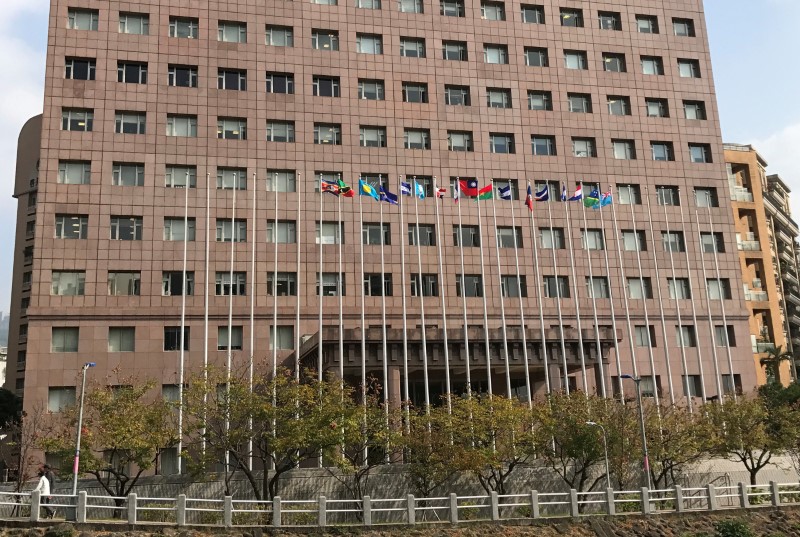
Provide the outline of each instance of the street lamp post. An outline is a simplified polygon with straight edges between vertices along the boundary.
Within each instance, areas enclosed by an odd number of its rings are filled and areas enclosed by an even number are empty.
[[[637,401],[639,410],[640,426],[641,437],[643,446],[643,470],[644,476],[643,483],[648,489],[652,488],[651,484],[647,443],[646,436],[645,424],[640,385],[642,378],[626,374],[620,376],[621,379],[628,379],[633,380],[636,386]]]
[[[610,469],[608,453],[608,447],[606,431],[604,427],[600,424],[592,421],[587,421],[586,425],[594,427],[597,427],[601,430],[603,439],[606,474],[607,488],[610,489],[612,488],[610,476]]]
[[[86,373],[88,368],[95,367],[97,363],[91,362],[87,362],[82,367],[82,379],[77,430],[76,448],[75,453],[73,469],[73,482],[72,495],[77,496],[77,487],[79,471],[79,465],[81,442],[84,400],[86,379]]]

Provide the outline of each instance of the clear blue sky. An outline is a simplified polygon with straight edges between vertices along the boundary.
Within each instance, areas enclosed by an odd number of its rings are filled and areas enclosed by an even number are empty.
[[[770,173],[779,173],[797,193],[794,202],[796,218],[800,218],[800,160],[797,149],[800,139],[800,108],[797,97],[800,86],[800,28],[800,0],[705,0],[715,79],[725,142],[753,143],[768,161]],[[0,240],[0,311],[8,312],[16,206],[12,198],[17,134],[27,118],[41,112],[47,29],[48,0],[0,0],[0,69],[6,82],[0,102]]]

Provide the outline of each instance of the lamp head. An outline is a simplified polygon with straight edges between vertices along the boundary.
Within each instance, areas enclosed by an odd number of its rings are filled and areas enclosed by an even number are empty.
[[[596,426],[597,424],[596,422],[592,421],[586,421],[585,424],[589,426]]]
[[[89,369],[87,368],[95,367],[96,365],[96,363],[94,362],[88,362],[83,365],[84,369]]]
[[[629,374],[624,374],[619,377],[623,379],[628,379],[635,380],[633,376]]]

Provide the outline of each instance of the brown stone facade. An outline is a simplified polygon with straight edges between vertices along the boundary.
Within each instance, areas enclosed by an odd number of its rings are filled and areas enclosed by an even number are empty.
[[[321,252],[314,235],[320,211],[318,173],[339,175],[355,189],[359,176],[383,175],[390,191],[399,194],[398,177],[438,178],[438,184],[449,188],[452,177],[477,178],[480,185],[512,179],[520,200],[481,202],[481,247],[464,247],[465,274],[483,274],[487,325],[482,297],[466,298],[473,387],[486,388],[488,348],[495,393],[525,385],[519,298],[501,298],[500,274],[516,276],[514,248],[495,248],[496,226],[511,226],[511,203],[522,242],[518,254],[527,296],[523,299],[531,388],[535,395],[546,390],[538,305],[542,305],[552,389],[565,387],[563,363],[573,387],[611,394],[619,374],[656,375],[660,396],[682,401],[687,385],[692,395],[715,397],[723,386],[752,390],[756,383],[701,0],[576,2],[535,1],[544,14],[539,24],[531,5],[516,2],[387,1],[377,9],[357,8],[354,0],[326,6],[308,1],[52,0],[36,210],[21,206],[20,226],[35,221],[35,238],[18,237],[18,250],[32,245],[30,290],[23,295],[19,265],[15,273],[14,301],[30,298],[13,322],[27,327],[26,341],[12,334],[8,385],[25,394],[26,407],[45,402],[53,388],[73,386],[82,362],[98,363],[91,375],[112,381],[116,369],[177,384],[179,351],[165,351],[165,326],[180,326],[181,296],[164,296],[163,272],[183,270],[183,240],[165,240],[165,219],[182,219],[185,189],[165,187],[170,167],[193,167],[197,187],[189,189],[188,214],[195,226],[195,240],[187,242],[187,270],[193,273],[194,293],[187,297],[188,370],[208,362],[225,365],[228,352],[217,347],[217,329],[228,324],[229,299],[215,293],[215,274],[230,271],[231,242],[216,241],[217,226],[233,217],[234,190],[216,188],[219,170],[243,170],[247,189],[236,191],[235,216],[247,221],[246,241],[233,244],[234,271],[246,273],[246,295],[232,297],[232,325],[242,327],[242,348],[231,357],[237,367],[254,358],[271,360],[270,335],[275,304],[279,326],[291,327],[291,345],[276,354],[291,367],[298,335],[303,359],[315,365],[320,303],[314,288]],[[462,298],[456,295],[461,249],[454,245],[453,225],[478,226],[478,204],[472,201],[452,202],[450,189],[438,206],[443,275],[439,276],[438,247],[408,244],[408,224],[417,220],[411,197],[382,210],[392,238],[384,250],[385,272],[392,274],[391,295],[386,297],[387,365],[391,397],[403,396],[403,294],[406,302],[410,390],[419,390],[424,377],[420,299],[411,295],[411,273],[435,274],[447,308],[448,357],[453,387],[466,381]],[[322,272],[337,272],[341,257],[345,286],[341,332],[337,296],[323,298],[324,364],[338,370],[340,332],[348,377],[360,379],[362,289],[359,199],[341,199],[344,244],[322,246]],[[613,207],[583,211],[580,203],[534,203],[535,230],[523,201],[528,183],[563,182],[570,194],[580,180],[613,190]],[[441,296],[424,298],[432,398],[442,389],[444,363]],[[364,296],[369,370],[380,378],[384,362],[381,296]],[[295,328],[297,296],[271,297],[266,282],[275,268],[298,275],[300,326]],[[139,273],[138,295],[111,295],[108,275],[123,271]],[[83,294],[54,294],[53,271],[83,273]],[[296,220],[296,241],[275,246],[267,240],[267,223]],[[543,296],[543,276],[567,276],[571,298],[560,300]],[[625,300],[629,278],[650,277],[653,298]],[[725,251],[701,256],[699,234],[713,229],[725,242]],[[707,301],[706,281],[718,275],[730,283],[729,299]],[[66,163],[89,163],[85,184],[67,184],[61,177]],[[380,245],[364,245],[364,273],[381,275]],[[295,173],[296,192],[269,191],[275,171]],[[564,229],[564,249],[542,249],[542,227]],[[583,250],[582,228],[605,230],[604,250]],[[609,298],[590,299],[586,278],[606,277]],[[622,249],[625,231],[643,233],[647,248],[639,252]],[[417,202],[420,224],[437,222],[433,197]],[[379,223],[379,204],[366,196],[361,201],[364,222]],[[666,251],[662,233],[682,231],[685,250]],[[337,222],[338,201],[330,195],[323,199],[322,221]],[[698,206],[695,188],[710,189],[719,201],[710,208]],[[129,226],[134,216],[134,240],[113,240],[115,225]],[[727,324],[733,346],[715,345],[712,331]],[[430,149],[406,149],[406,138],[427,133]],[[196,136],[167,136],[187,120],[196,120]],[[652,325],[653,347],[636,342],[637,326]],[[196,75],[196,87],[175,87],[170,81],[186,75],[187,65]],[[64,120],[80,130],[86,109],[93,112],[91,132],[64,130]],[[122,33],[135,26],[139,14],[148,15],[148,34]],[[534,154],[533,136],[552,144],[554,155]],[[59,224],[82,228],[78,239],[59,238]],[[294,126],[293,142],[268,141],[283,132],[284,121]],[[452,104],[458,98],[451,85],[469,88],[469,105]],[[470,133],[469,151],[449,150],[462,133]],[[383,99],[360,98],[370,87],[381,80]],[[622,185],[636,185],[635,203],[622,203]],[[293,76],[293,94],[273,91],[287,80],[273,74]],[[210,290],[208,339],[204,338],[205,288]],[[690,289],[689,298],[671,298],[670,286]],[[400,55],[424,42],[425,58]],[[678,347],[677,325],[689,330],[686,347]],[[135,187],[117,184],[115,172],[122,171]],[[321,139],[339,139],[341,144],[315,143],[315,124]],[[236,34],[239,23],[247,42],[226,42]],[[529,65],[545,49],[547,66]],[[207,229],[210,233],[208,280],[205,267]],[[623,58],[624,73],[605,69]],[[680,204],[660,205],[659,186],[664,196]],[[139,70],[122,64],[146,65],[146,84]],[[171,26],[193,37],[170,37]],[[74,80],[93,68],[93,80]],[[287,38],[291,28],[292,46],[275,46]],[[400,241],[404,241],[405,277],[401,263]],[[603,368],[596,366],[599,339]],[[255,327],[251,348],[251,300]],[[488,20],[501,10],[505,20]],[[255,273],[250,267],[255,240]],[[584,350],[578,348],[579,321]]]

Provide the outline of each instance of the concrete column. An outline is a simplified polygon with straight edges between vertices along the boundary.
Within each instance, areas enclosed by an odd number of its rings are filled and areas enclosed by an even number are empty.
[[[490,497],[491,521],[497,521],[500,519],[499,512],[499,499],[498,494],[495,490],[490,493]]]
[[[409,494],[407,497],[407,523],[410,525],[415,525],[416,523],[415,499],[414,495]]]
[[[224,496],[223,525],[226,527],[232,527],[233,523],[233,500],[231,496]]]
[[[364,496],[362,499],[362,503],[364,526],[372,526],[372,521],[371,498],[368,496]]]
[[[325,527],[327,524],[327,514],[326,497],[320,494],[318,501],[318,527]]]
[[[576,489],[570,489],[569,495],[570,505],[570,515],[573,517],[579,517],[579,512],[578,497]]]
[[[649,489],[646,487],[641,487],[641,502],[642,514],[647,515],[651,515],[651,507],[649,495]]]
[[[680,513],[684,511],[684,504],[682,487],[679,485],[674,485],[675,503],[675,508],[676,512]]]
[[[402,403],[402,395],[401,368],[395,365],[389,365],[388,370],[388,391],[390,404],[395,407],[400,407]]]
[[[612,488],[607,488],[606,493],[607,515],[612,516],[616,514],[615,502],[614,489]]]
[[[177,497],[176,510],[176,520],[178,526],[186,526],[186,513],[187,499],[185,494],[181,494]]]
[[[272,504],[272,523],[273,527],[281,527],[282,522],[281,501],[280,496],[274,496]]]
[[[743,482],[739,482],[739,493],[740,507],[744,509],[750,507],[748,492],[748,485]]]
[[[86,523],[87,517],[87,495],[86,491],[79,491],[78,494],[76,516],[76,523]]]
[[[707,486],[708,506],[708,510],[712,511],[717,510],[717,503],[716,490],[713,484],[708,484]]]
[[[454,493],[449,494],[450,516],[450,522],[453,524],[457,524],[459,520],[458,513],[458,506],[457,495]]]
[[[31,499],[30,522],[40,522],[40,511],[41,495],[40,491],[32,491],[31,495]]]
[[[531,516],[533,519],[537,519],[541,517],[540,511],[540,507],[538,499],[538,490],[532,490],[530,494],[531,504]]]
[[[137,524],[137,505],[138,501],[137,494],[133,493],[130,493],[127,498],[127,511],[128,523],[132,525]]]

